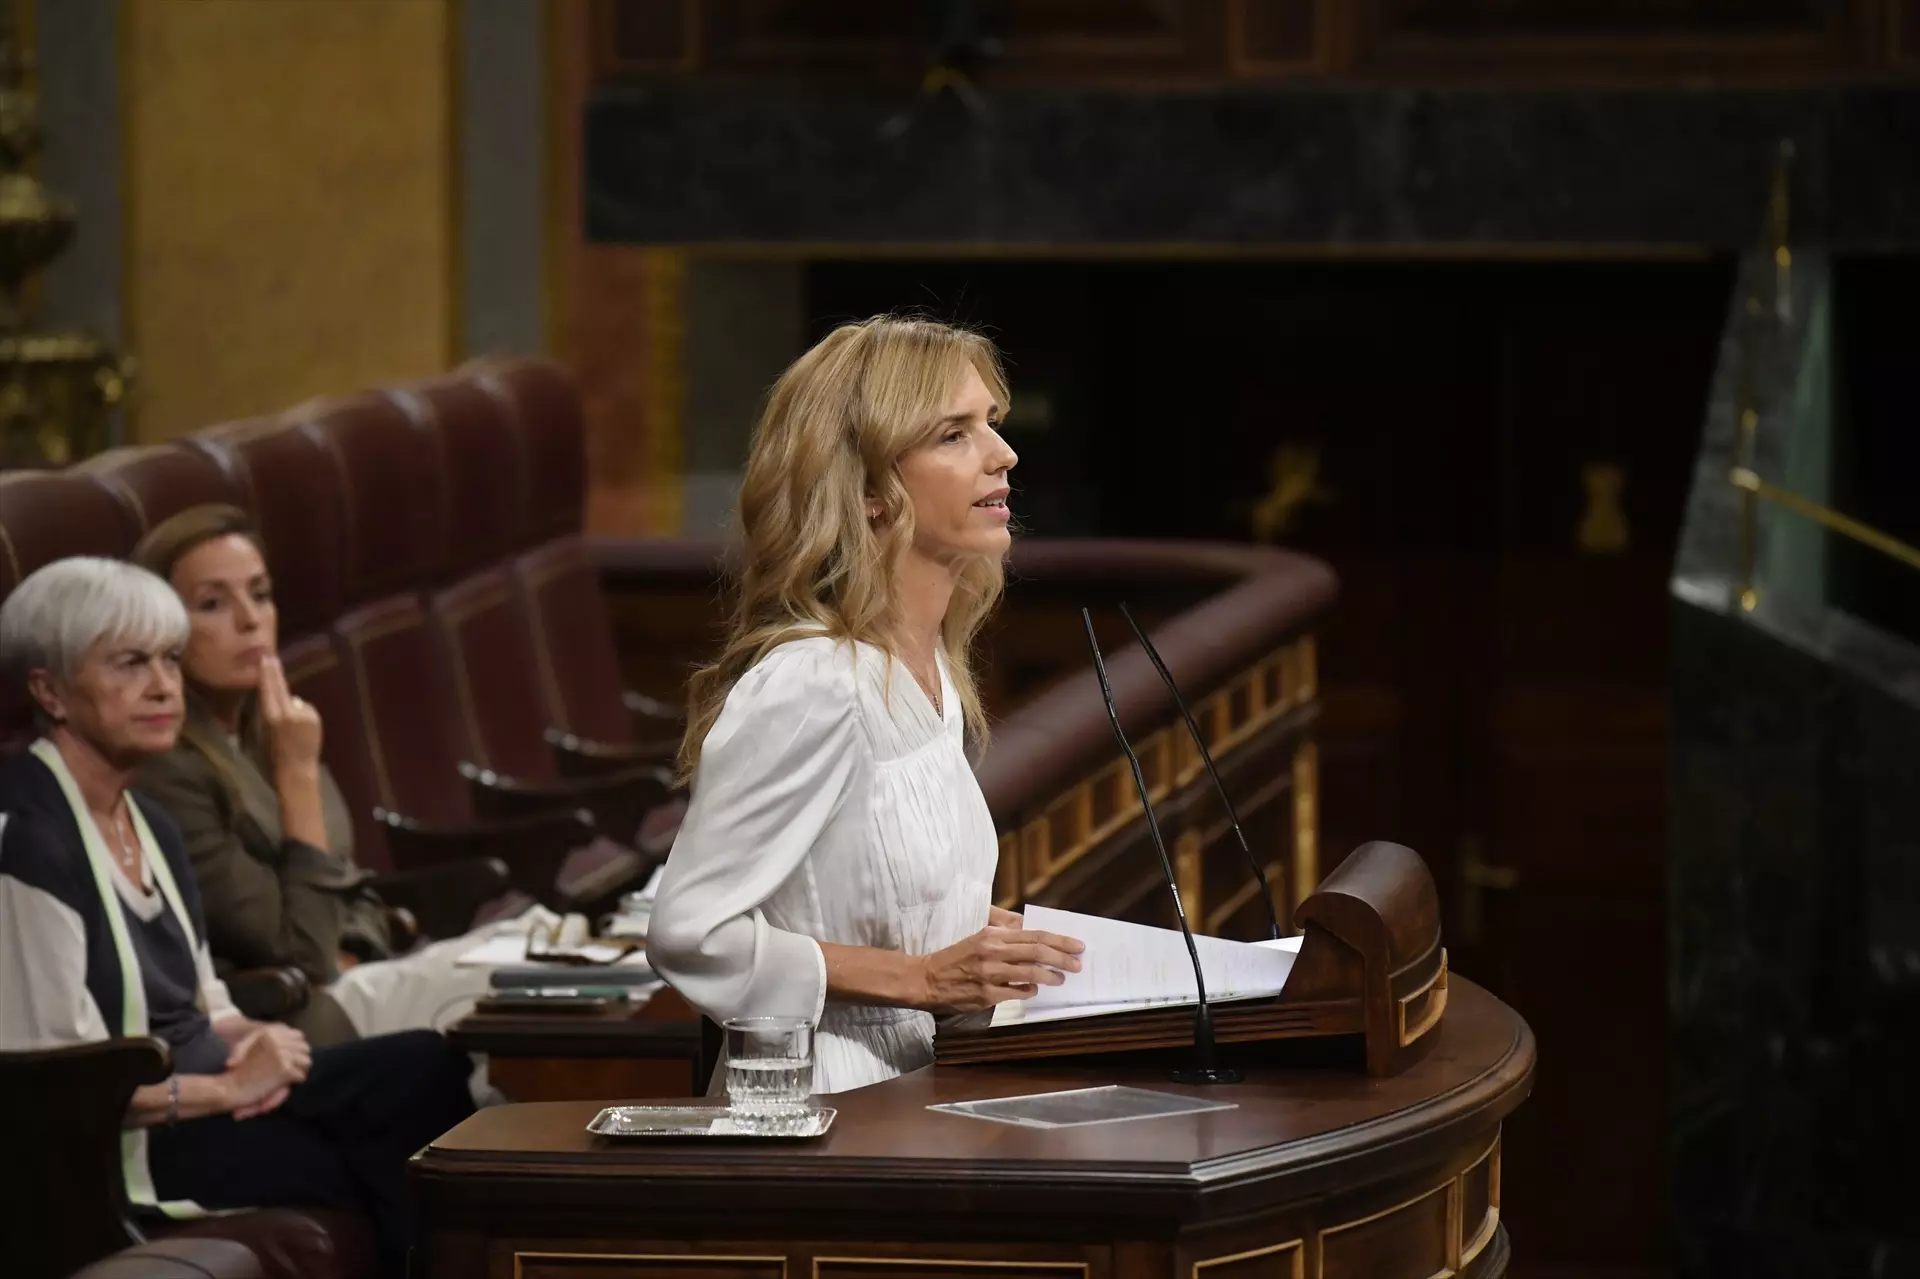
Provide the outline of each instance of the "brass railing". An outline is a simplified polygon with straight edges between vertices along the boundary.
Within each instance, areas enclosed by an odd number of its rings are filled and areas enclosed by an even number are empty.
[[[1743,345],[1735,459],[1728,480],[1742,494],[1740,540],[1740,608],[1752,612],[1759,604],[1759,589],[1756,581],[1758,508],[1761,501],[1775,505],[1920,571],[1920,549],[1828,506],[1762,479],[1754,465],[1759,416],[1750,376],[1755,360],[1750,337]],[[1773,268],[1773,316],[1780,325],[1790,324],[1793,316],[1792,293],[1793,253],[1789,242],[1790,180],[1795,151],[1792,142],[1783,140],[1774,171],[1767,220]],[[1757,291],[1745,298],[1747,315],[1759,318],[1768,309]]]

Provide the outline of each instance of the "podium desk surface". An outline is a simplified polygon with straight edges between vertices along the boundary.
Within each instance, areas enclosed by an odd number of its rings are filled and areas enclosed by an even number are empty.
[[[601,1102],[557,1102],[502,1106],[478,1113],[415,1157],[414,1174],[431,1229],[512,1228],[535,1234],[584,1228],[594,1212],[611,1213],[621,1237],[745,1238],[802,1229],[820,1238],[903,1228],[904,1219],[879,1225],[875,1214],[908,1213],[916,1236],[949,1215],[996,1221],[999,1231],[1047,1233],[1072,1219],[1077,1234],[1190,1223],[1203,1203],[1209,1217],[1436,1174],[1449,1178],[1491,1157],[1496,1184],[1499,1121],[1524,1099],[1535,1063],[1532,1033],[1516,1013],[1470,981],[1458,979],[1434,1050],[1404,1073],[1387,1079],[1328,1069],[1249,1068],[1243,1083],[1202,1088],[1175,1086],[1161,1069],[1061,1063],[932,1067],[829,1099],[839,1115],[829,1134],[811,1141],[648,1140],[613,1142],[584,1131]],[[1067,1128],[1036,1129],[927,1110],[928,1105],[1118,1082],[1235,1103],[1235,1109]]]

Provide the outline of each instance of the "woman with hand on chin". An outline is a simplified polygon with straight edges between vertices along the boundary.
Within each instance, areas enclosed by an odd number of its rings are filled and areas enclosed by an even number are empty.
[[[719,661],[694,676],[681,762],[693,794],[657,893],[647,951],[655,969],[710,1017],[799,1016],[817,1024],[814,1089],[825,1094],[878,1082],[932,1062],[933,1014],[977,1010],[1025,996],[1079,968],[1079,941],[1022,928],[1019,916],[990,907],[998,839],[965,751],[966,734],[982,743],[987,727],[970,666],[971,640],[1000,597],[1010,540],[1007,477],[1018,458],[999,433],[1009,401],[996,350],[983,337],[932,321],[881,317],[837,329],[789,368],[772,389],[753,442],[738,503],[743,535],[737,602]]]
[[[309,1004],[292,1020],[323,1046],[366,1035],[444,1026],[465,1013],[488,986],[490,969],[455,962],[481,940],[468,934],[396,957],[384,910],[354,860],[353,826],[346,800],[322,760],[323,724],[316,708],[291,693],[280,659],[275,587],[256,526],[238,507],[209,504],[184,510],[155,526],[133,551],[132,561],[170,584],[185,607],[190,629],[182,654],[186,717],[175,749],[149,758],[136,779],[140,791],[158,803],[178,825],[200,886],[215,964],[243,968],[291,965],[303,970],[314,989]]]
[[[0,662],[31,691],[43,735],[0,774],[0,1051],[32,1050],[125,1037],[162,1039],[171,1052],[172,1076],[136,1091],[125,1122],[140,1135],[127,1144],[126,1190],[136,1209],[176,1216],[211,1209],[272,1206],[331,1207],[370,1217],[389,1272],[400,1273],[412,1231],[403,1182],[408,1155],[470,1113],[466,1058],[427,1031],[314,1050],[294,1028],[251,1023],[234,1008],[212,966],[197,886],[178,832],[162,810],[128,788],[142,762],[172,749],[184,715],[179,653],[189,631],[185,612],[170,586],[131,564],[76,557],[33,572],[0,606]]]

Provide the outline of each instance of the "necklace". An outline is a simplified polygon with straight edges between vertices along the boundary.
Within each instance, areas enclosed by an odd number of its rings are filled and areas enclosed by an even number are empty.
[[[938,716],[944,718],[944,713],[941,684],[937,659],[934,668],[934,680],[930,683],[915,666],[909,665],[909,669]]]
[[[126,820],[123,808],[116,811],[109,822],[111,828],[115,858],[129,880],[135,879],[138,865],[137,835],[130,842],[126,835]]]

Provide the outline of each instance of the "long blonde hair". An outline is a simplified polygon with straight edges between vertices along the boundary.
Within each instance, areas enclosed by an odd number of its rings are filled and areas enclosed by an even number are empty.
[[[777,645],[808,633],[865,642],[893,655],[894,582],[914,537],[913,509],[897,468],[902,455],[927,440],[972,367],[1005,412],[1010,400],[998,353],[989,339],[934,320],[883,315],[840,326],[790,366],[772,388],[754,435],[739,498],[740,550],[735,572],[735,601],[722,654],[690,679],[688,722],[678,759],[682,780],[692,780],[704,741],[735,683]],[[971,641],[1003,593],[1004,565],[1000,557],[984,557],[961,565],[939,638],[974,743],[984,743],[988,730],[971,663]],[[879,518],[868,520],[869,502],[879,506]]]

